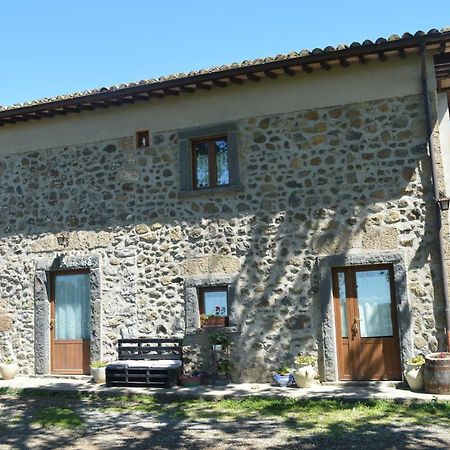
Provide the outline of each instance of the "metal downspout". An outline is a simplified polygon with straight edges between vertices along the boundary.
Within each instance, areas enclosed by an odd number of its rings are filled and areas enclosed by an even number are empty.
[[[444,297],[446,321],[446,341],[447,351],[450,351],[450,305],[449,301],[448,276],[447,265],[445,259],[445,250],[444,233],[442,223],[442,212],[439,203],[440,195],[437,180],[438,180],[436,160],[435,159],[435,149],[433,139],[433,125],[431,117],[431,101],[430,103],[427,75],[427,64],[425,43],[423,40],[420,44],[422,89],[425,109],[429,155],[431,164],[431,170],[435,206],[437,210],[437,227],[439,244],[440,262],[441,267]]]

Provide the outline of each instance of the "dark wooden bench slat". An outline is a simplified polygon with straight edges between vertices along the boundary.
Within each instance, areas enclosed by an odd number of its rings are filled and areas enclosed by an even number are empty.
[[[180,353],[181,352],[181,348],[173,346],[156,347],[152,346],[138,346],[140,347],[132,346],[122,346],[118,348],[122,351],[128,351],[149,352],[163,352],[167,351]]]
[[[154,343],[158,344],[163,343],[177,343],[182,346],[182,339],[169,338],[165,339],[151,338],[131,338],[127,339],[119,339],[118,342],[120,346],[120,343]]]

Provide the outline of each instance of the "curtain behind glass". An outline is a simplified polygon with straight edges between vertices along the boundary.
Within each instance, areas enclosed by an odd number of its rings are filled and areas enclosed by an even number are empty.
[[[360,319],[361,337],[393,336],[393,331],[391,319],[391,298],[389,272],[388,270],[377,270],[375,271],[366,271],[356,272],[357,291]]]
[[[55,278],[55,339],[90,339],[90,299],[89,274],[69,274],[67,275],[57,275]]]

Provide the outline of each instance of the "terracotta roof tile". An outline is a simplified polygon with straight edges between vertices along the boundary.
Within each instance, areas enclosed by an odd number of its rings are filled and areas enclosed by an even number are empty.
[[[7,111],[35,105],[40,105],[57,101],[62,100],[74,99],[98,93],[115,91],[132,87],[137,86],[149,85],[166,81],[171,80],[181,79],[203,74],[211,74],[232,69],[244,68],[272,62],[305,57],[313,55],[320,55],[328,53],[367,46],[380,45],[390,42],[422,36],[428,36],[450,32],[450,27],[444,27],[442,30],[432,29],[426,33],[419,30],[413,35],[410,33],[404,33],[401,36],[394,34],[387,38],[380,37],[374,42],[368,39],[361,42],[354,42],[349,45],[345,44],[340,44],[335,47],[327,45],[324,49],[316,48],[311,51],[304,49],[298,52],[294,51],[287,54],[280,54],[272,57],[260,58],[253,60],[245,60],[239,63],[238,62],[195,71],[191,71],[187,74],[183,72],[160,77],[156,79],[154,78],[115,85],[108,87],[104,87],[61,95],[39,99],[7,106],[0,106],[0,111]]]

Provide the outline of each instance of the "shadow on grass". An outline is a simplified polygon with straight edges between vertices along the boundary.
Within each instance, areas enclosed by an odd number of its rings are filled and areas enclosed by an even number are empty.
[[[450,448],[450,437],[445,434],[450,422],[450,403],[438,402],[402,404],[376,400],[357,402],[327,399],[323,400],[267,399],[255,397],[217,401],[195,400],[178,401],[143,395],[109,395],[100,393],[56,392],[37,390],[16,391],[1,390],[0,405],[2,409],[0,424],[3,445],[7,448],[21,449],[38,448],[65,448],[88,442],[93,448],[100,447],[115,449],[203,449],[228,447],[286,449],[294,448],[317,449],[329,448],[348,449],[367,447],[373,449],[387,449],[420,448],[429,449]]]

